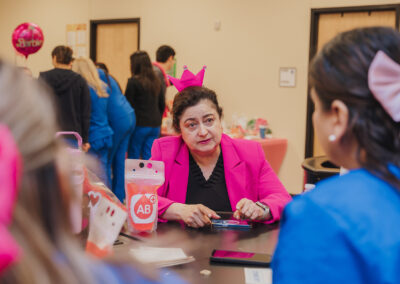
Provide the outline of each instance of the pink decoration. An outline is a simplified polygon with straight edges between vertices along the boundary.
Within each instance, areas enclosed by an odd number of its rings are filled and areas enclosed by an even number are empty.
[[[20,252],[19,248],[12,236],[8,231],[7,226],[11,223],[14,204],[17,197],[17,187],[21,166],[17,147],[11,133],[6,126],[0,124],[0,273],[18,259]]]
[[[43,44],[44,38],[42,31],[40,27],[33,23],[23,23],[18,26],[14,31],[12,35],[12,41],[13,45],[17,52],[22,53],[26,58],[31,54],[35,53],[41,48]]]
[[[266,119],[258,118],[256,121],[256,126],[263,125],[268,125],[268,123]]]
[[[188,69],[186,65],[184,67],[184,71],[182,74],[181,78],[179,79],[169,76],[168,77],[173,84],[179,92],[180,92],[188,87],[193,86],[202,86],[205,72],[206,66],[202,66],[204,67],[195,75],[190,71]]]
[[[260,128],[260,126],[263,126],[264,128],[268,126],[268,123],[266,119],[258,118],[255,123],[255,128],[256,132],[258,132]]]
[[[368,76],[368,86],[374,96],[394,121],[399,122],[400,120],[400,65],[394,61],[382,51],[378,51],[369,67]]]

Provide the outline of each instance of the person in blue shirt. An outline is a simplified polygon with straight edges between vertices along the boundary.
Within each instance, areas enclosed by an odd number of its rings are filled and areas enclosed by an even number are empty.
[[[74,60],[72,67],[72,70],[78,73],[85,79],[89,86],[91,101],[91,114],[89,132],[89,140],[90,146],[89,153],[96,157],[99,161],[101,165],[101,169],[96,174],[100,179],[103,182],[108,186],[110,186],[110,182],[107,175],[108,158],[112,145],[113,135],[113,131],[110,126],[107,113],[108,111],[108,98],[109,96],[106,90],[107,85],[100,80],[99,75],[95,66],[91,59],[85,58],[79,58]]]
[[[116,196],[123,202],[125,198],[125,181],[124,177],[125,173],[125,159],[130,138],[135,128],[136,120],[135,112],[123,94],[117,81],[108,73],[108,69],[104,63],[96,63],[99,75],[101,80],[108,85],[107,90],[109,94],[108,111],[108,117],[109,123],[114,133],[113,138],[113,144],[108,157],[107,171],[108,179],[112,181],[111,187]]]
[[[340,34],[327,44],[311,62],[309,75],[311,90],[311,97],[314,103],[313,124],[317,136],[331,162],[349,169],[348,173],[342,176],[336,176],[318,183],[314,190],[296,198],[285,208],[282,220],[280,234],[272,264],[274,283],[284,284],[289,283],[348,283],[357,284],[400,283],[400,231],[397,226],[400,216],[400,33],[391,28],[381,27],[374,27],[354,30]]]

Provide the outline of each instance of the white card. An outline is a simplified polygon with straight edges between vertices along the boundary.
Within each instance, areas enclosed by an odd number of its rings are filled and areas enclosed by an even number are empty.
[[[130,249],[130,253],[134,255],[138,260],[144,263],[154,263],[162,261],[173,261],[187,258],[187,256],[181,248],[168,248],[148,247],[141,247],[137,249]]]
[[[244,268],[245,278],[245,283],[248,284],[272,284],[272,269],[268,268]]]

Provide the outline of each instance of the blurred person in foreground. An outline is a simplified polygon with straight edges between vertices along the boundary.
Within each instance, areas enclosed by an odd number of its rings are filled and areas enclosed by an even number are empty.
[[[55,139],[55,134],[58,129],[52,102],[48,90],[37,81],[0,62],[0,168],[7,171],[0,171],[1,202],[0,215],[0,283],[34,283],[42,284],[59,283],[182,283],[174,274],[154,271],[151,277],[144,276],[138,269],[145,271],[144,267],[134,263],[126,258],[112,258],[105,260],[96,260],[86,255],[75,236],[71,233],[70,206],[76,199],[70,186],[70,174],[68,163],[68,156]]]

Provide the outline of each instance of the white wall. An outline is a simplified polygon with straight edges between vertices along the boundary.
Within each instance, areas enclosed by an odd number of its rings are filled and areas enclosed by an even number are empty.
[[[168,0],[64,0],[60,1],[48,0],[0,0],[0,57],[21,65],[25,63],[16,57],[11,44],[11,33],[18,24],[28,21],[38,24],[44,30],[45,40],[43,48],[36,54],[29,57],[27,63],[34,73],[51,68],[50,55],[52,49],[56,44],[66,44],[65,24],[89,23],[89,20],[139,17],[141,21],[141,49],[146,50],[153,56],[157,47],[162,44],[169,44],[177,50],[178,67],[187,64],[191,70],[195,71],[206,65],[205,85],[217,92],[225,112],[225,118],[229,122],[233,114],[243,114],[249,117],[264,117],[268,119],[276,137],[288,138],[288,150],[279,175],[283,183],[291,193],[300,192],[303,178],[303,172],[300,166],[304,158],[306,119],[306,101],[310,24],[310,8],[371,5],[400,3],[400,1],[358,0],[349,1],[345,0],[281,0],[277,1],[255,0]],[[278,83],[279,67],[297,67],[297,84],[295,88],[280,88]],[[218,32],[213,29],[215,21],[221,21],[221,28]],[[178,68],[179,76],[182,71]]]

